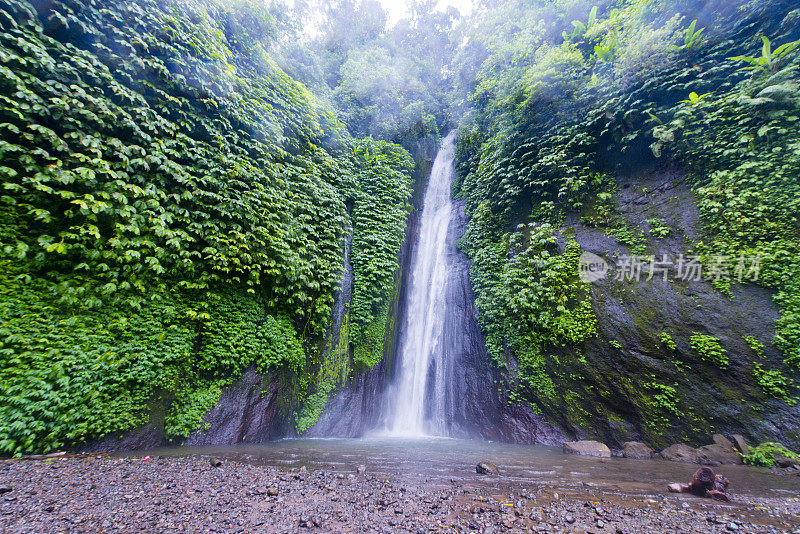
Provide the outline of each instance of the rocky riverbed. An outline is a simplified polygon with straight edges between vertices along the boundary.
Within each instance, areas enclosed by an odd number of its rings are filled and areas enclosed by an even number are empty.
[[[572,532],[613,533],[714,532],[800,532],[800,493],[778,497],[738,498],[733,487],[733,503],[725,504],[690,496],[664,494],[630,495],[590,487],[561,487],[545,482],[475,474],[456,478],[372,472],[356,465],[328,470],[280,467],[225,460],[218,463],[207,457],[148,458],[111,458],[100,454],[35,460],[0,461],[0,531],[7,532],[293,532],[315,530],[322,532]]]

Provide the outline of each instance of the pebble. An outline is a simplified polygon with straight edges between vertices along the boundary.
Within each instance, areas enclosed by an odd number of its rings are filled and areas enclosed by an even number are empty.
[[[223,469],[210,469],[208,458],[162,458],[146,462],[94,457],[60,459],[56,470],[43,461],[11,461],[0,463],[0,487],[16,488],[0,498],[0,532],[109,532],[122,523],[127,531],[158,532],[291,532],[319,529],[332,532],[515,532],[530,531],[542,533],[584,532],[624,534],[674,532],[706,534],[725,532],[756,534],[790,532],[800,526],[800,501],[782,497],[748,498],[747,519],[738,520],[732,508],[705,501],[700,507],[693,499],[671,497],[648,503],[646,496],[631,496],[573,487],[553,486],[494,477],[466,476],[453,485],[450,475],[437,478],[406,473],[334,472],[283,468],[226,461]]]

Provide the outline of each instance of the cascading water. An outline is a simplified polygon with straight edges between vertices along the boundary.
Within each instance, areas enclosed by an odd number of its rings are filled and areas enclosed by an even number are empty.
[[[498,386],[499,374],[492,366],[478,322],[474,296],[469,277],[469,260],[455,245],[467,229],[463,200],[450,200],[451,183],[454,177],[454,134],[444,138],[432,168],[423,200],[423,210],[409,225],[407,236],[410,249],[404,256],[404,280],[398,299],[396,351],[394,359],[368,370],[329,400],[318,422],[306,435],[310,437],[411,437],[432,436],[559,444],[567,439],[560,431],[547,424],[529,408],[520,405],[508,406]],[[351,270],[346,268],[343,287],[348,285]],[[343,320],[343,310],[337,307],[336,320]]]
[[[444,140],[434,162],[425,195],[420,223],[419,239],[413,264],[408,304],[401,332],[398,367],[394,385],[387,392],[386,430],[388,434],[401,436],[448,435],[448,420],[446,412],[447,396],[446,387],[447,367],[452,364],[442,346],[442,336],[446,311],[445,293],[448,269],[447,238],[452,210],[450,191],[454,170],[454,133],[450,133]]]

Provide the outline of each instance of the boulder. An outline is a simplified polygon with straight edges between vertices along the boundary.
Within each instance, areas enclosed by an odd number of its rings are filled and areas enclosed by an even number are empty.
[[[745,455],[750,454],[750,448],[743,436],[739,434],[732,435],[735,445],[739,452]]]
[[[713,443],[727,448],[734,449],[734,443],[727,439],[724,435],[720,434],[714,434],[712,437]]]
[[[611,458],[611,451],[605,444],[595,441],[577,441],[575,442],[567,442],[563,443],[563,452],[566,454],[572,454],[607,458]]]
[[[694,463],[699,463],[698,451],[690,446],[683,444],[675,444],[661,451],[660,455],[665,459],[671,461]]]
[[[481,474],[490,474],[499,475],[499,468],[492,463],[488,462],[480,462],[476,467],[476,473]]]
[[[742,464],[741,456],[733,447],[733,445],[727,446],[715,443],[713,444],[704,446],[697,449],[698,459],[699,463],[706,465],[721,465]]]
[[[634,441],[630,441],[623,444],[623,455],[625,458],[638,459],[650,459],[653,453],[652,449],[643,443]]]
[[[784,456],[776,455],[775,458],[776,463],[779,467],[786,468],[791,468],[800,470],[800,459],[791,458]]]

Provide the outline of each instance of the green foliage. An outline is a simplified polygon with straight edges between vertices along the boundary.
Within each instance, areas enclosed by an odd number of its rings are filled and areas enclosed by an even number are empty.
[[[675,46],[673,50],[680,52],[692,51],[698,49],[702,45],[703,39],[702,35],[705,29],[705,28],[696,29],[697,19],[694,19],[683,33],[683,44],[679,46]]]
[[[754,364],[753,375],[757,383],[765,394],[785,400],[788,404],[796,404],[797,400],[791,397],[791,393],[794,389],[794,382],[783,375],[780,371],[775,369],[769,370],[765,370],[759,363]]]
[[[177,3],[172,0],[125,1],[102,7],[79,0],[61,0],[43,5],[14,0],[0,7],[4,30],[0,35],[0,177],[1,329],[0,452],[11,454],[50,450],[158,420],[170,439],[189,435],[228,384],[249,367],[293,377],[298,397],[316,395],[314,346],[329,324],[334,292],[341,277],[344,237],[352,233],[354,284],[352,325],[357,335],[375,321],[391,292],[410,195],[410,158],[402,148],[384,142],[351,140],[341,125],[304,87],[279,70],[268,53],[277,23],[265,9],[246,3]]]
[[[693,334],[690,338],[690,343],[693,350],[699,355],[702,360],[711,363],[724,370],[728,365],[729,361],[726,350],[720,345],[720,341],[715,336],[700,334]]]
[[[621,342],[620,342],[617,340],[610,340],[609,343],[612,346],[619,350],[620,350],[623,348]]]
[[[593,29],[597,21],[597,14],[598,8],[597,6],[593,6],[589,14],[587,22],[585,23],[576,20],[572,21],[573,29],[570,33],[562,32],[562,36],[565,41],[581,41],[588,31]]]
[[[668,332],[663,332],[659,335],[659,339],[668,349],[673,351],[677,349],[677,345]]]
[[[616,33],[611,33],[601,42],[594,46],[594,53],[598,60],[604,62],[611,62],[618,56],[619,41]]]
[[[645,423],[648,428],[655,432],[662,432],[670,423],[671,418],[683,416],[680,406],[680,401],[676,387],[671,386],[655,381],[645,384],[645,391],[651,392],[650,399],[646,404],[650,412]]]
[[[649,227],[649,232],[653,237],[660,238],[664,238],[670,235],[672,228],[664,223],[662,219],[655,218],[646,221]]]
[[[765,349],[765,345],[757,340],[754,336],[748,335],[743,337],[746,342],[757,356],[762,357]]]
[[[797,85],[786,80],[795,75],[798,59],[795,54],[791,64],[776,73],[758,71],[730,92],[708,96],[692,107],[698,108],[691,112],[680,106],[675,109],[670,132],[673,140],[666,144],[675,158],[687,164],[695,183],[698,205],[708,237],[697,249],[706,256],[719,255],[730,257],[735,267],[730,274],[730,280],[737,282],[754,267],[748,257],[759,257],[756,283],[778,290],[775,299],[781,310],[774,344],[784,353],[787,366],[800,368],[797,344],[800,340],[800,294],[796,289],[800,280],[800,265],[796,259],[800,250],[800,224],[796,215],[800,206],[800,186],[793,178],[800,170],[800,139],[796,125],[800,113]]]
[[[775,456],[781,456],[796,459],[800,459],[800,455],[791,451],[779,443],[771,442],[766,442],[750,449],[750,454],[742,455],[742,459],[745,464],[768,467],[776,465]]]
[[[352,342],[357,349],[356,360],[372,367],[380,361],[389,302],[394,291],[399,252],[404,236],[406,218],[410,210],[411,187],[410,174],[414,164],[405,150],[388,143],[365,140],[354,146],[352,153],[355,176],[358,186],[351,215],[353,223],[352,259],[354,282],[354,291],[351,303]],[[362,352],[366,346],[369,356]]]
[[[796,40],[797,31],[781,21],[789,8],[776,0],[748,5],[710,21],[707,28],[696,28],[701,13],[695,4],[683,3],[680,16],[674,3],[640,0],[602,5],[591,25],[570,23],[577,13],[587,13],[588,4],[554,2],[551,9],[565,11],[564,17],[545,12],[540,6],[520,3],[486,9],[477,33],[480,49],[478,79],[472,95],[472,107],[458,130],[456,191],[464,199],[469,223],[463,246],[470,258],[480,324],[491,352],[507,368],[526,360],[532,387],[518,389],[520,398],[536,403],[549,417],[589,431],[612,410],[620,394],[633,401],[650,436],[688,439],[698,431],[692,409],[681,413],[679,399],[698,375],[721,386],[731,381],[728,355],[714,337],[692,337],[693,350],[709,364],[684,373],[689,363],[674,360],[681,381],[653,389],[659,400],[643,394],[639,364],[611,365],[593,343],[588,345],[595,362],[580,347],[563,341],[545,349],[512,350],[513,341],[538,328],[521,320],[519,333],[505,327],[504,286],[517,287],[531,276],[524,270],[513,271],[517,286],[509,278],[510,237],[518,222],[546,223],[596,243],[597,230],[614,238],[634,255],[656,255],[673,244],[653,241],[667,237],[706,259],[720,254],[731,261],[730,276],[715,285],[732,293],[732,284],[750,282],[746,274],[760,271],[756,284],[774,289],[781,314],[773,344],[784,353],[785,367],[768,376],[780,388],[779,376],[791,377],[800,367],[800,279],[797,175],[798,67],[797,53],[787,46],[768,70],[756,68],[747,79],[728,58],[764,35]],[[671,336],[653,330],[646,320],[650,314],[637,288],[605,281],[587,286],[586,297],[612,298],[636,314],[637,328],[647,338],[657,337],[667,350],[679,350]],[[681,217],[672,216],[682,197],[665,198],[664,192],[681,187],[683,171],[700,211],[700,237],[675,233]],[[650,199],[636,179],[656,169],[678,168],[670,183],[652,185],[657,197]],[[757,378],[735,370],[749,392],[762,387]],[[573,402],[565,395],[554,397],[552,391],[570,391],[584,402]],[[703,418],[714,419],[713,411],[704,405]],[[559,252],[570,240],[559,237]],[[646,198],[645,217],[637,206]],[[663,377],[653,377],[652,383],[664,385]],[[670,214],[669,225],[657,215]],[[525,21],[505,26],[503,20]],[[497,32],[496,43],[485,35]],[[749,259],[761,255],[760,266]]]
[[[285,329],[292,330],[285,321],[264,315],[264,309],[244,293],[168,294],[156,301],[145,303],[134,314],[127,308],[107,306],[100,310],[64,309],[47,290],[47,284],[39,279],[24,285],[13,279],[3,279],[0,303],[5,320],[0,326],[0,353],[4,359],[0,372],[0,395],[4,400],[0,409],[0,449],[12,455],[55,448],[101,436],[115,430],[127,430],[152,420],[151,413],[159,404],[169,404],[163,423],[168,438],[185,436],[198,427],[206,411],[216,402],[222,389],[252,364],[263,370],[279,369],[293,360],[304,363],[304,355],[298,341],[286,343]]]
[[[762,70],[768,72],[775,72],[779,69],[781,60],[796,50],[800,45],[800,40],[783,44],[773,51],[772,50],[771,43],[768,37],[762,36],[763,45],[762,48],[762,55],[759,57],[735,56],[729,58],[730,60],[747,62],[749,66],[743,68],[740,70]]]
[[[381,311],[375,315],[370,323],[359,334],[359,340],[355,345],[353,355],[353,362],[360,366],[373,367],[381,362],[384,353],[385,339],[387,332],[388,302]]]
[[[546,369],[546,353],[548,349],[568,343],[577,345],[596,334],[596,320],[583,287],[577,277],[580,246],[568,235],[563,253],[558,250],[554,229],[549,225],[520,225],[516,232],[499,236],[487,207],[483,206],[473,216],[474,222],[461,242],[462,246],[473,259],[471,278],[476,291],[476,301],[479,311],[479,321],[485,333],[487,349],[499,364],[503,364],[506,350],[515,357],[518,364],[518,382],[524,391],[545,398],[554,398],[555,392],[552,380]]]
[[[317,422],[327,402],[328,394],[331,392],[326,388],[322,388],[309,396],[305,401],[300,411],[296,414],[295,421],[295,429],[298,434],[304,433]]]
[[[703,98],[707,97],[711,93],[706,93],[702,95],[699,95],[695,92],[691,92],[688,99],[679,101],[682,103],[688,103],[694,105],[699,103]]]

